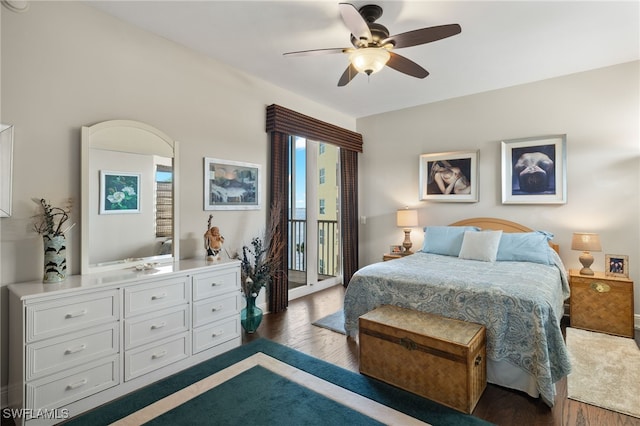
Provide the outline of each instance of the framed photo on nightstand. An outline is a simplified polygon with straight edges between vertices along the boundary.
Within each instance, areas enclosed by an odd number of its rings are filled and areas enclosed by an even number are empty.
[[[605,254],[605,275],[608,276],[629,278],[628,267],[628,255],[623,255]]]
[[[402,246],[400,245],[391,245],[390,248],[390,253],[393,254],[398,254],[402,253]]]

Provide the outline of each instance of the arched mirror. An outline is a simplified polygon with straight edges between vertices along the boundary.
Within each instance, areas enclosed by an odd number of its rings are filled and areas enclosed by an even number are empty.
[[[125,268],[148,269],[158,264],[178,260],[179,242],[175,204],[177,199],[177,143],[157,129],[144,123],[126,120],[112,120],[82,128],[82,186],[81,229],[82,259],[81,270],[82,274]]]

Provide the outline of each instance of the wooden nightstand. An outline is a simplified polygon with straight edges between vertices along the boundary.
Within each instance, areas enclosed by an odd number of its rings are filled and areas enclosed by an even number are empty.
[[[383,256],[383,261],[389,261],[387,260],[397,259],[403,257],[401,254],[395,253],[385,253]]]
[[[411,252],[407,254],[395,253],[385,253],[383,256],[383,261],[387,261],[389,260],[396,259],[408,256],[413,254],[413,252]]]
[[[595,272],[594,276],[580,275],[578,270],[570,270],[570,321],[571,327],[578,328],[633,338],[634,332],[633,304],[634,300],[633,291],[633,281],[626,278],[606,276],[603,272]]]

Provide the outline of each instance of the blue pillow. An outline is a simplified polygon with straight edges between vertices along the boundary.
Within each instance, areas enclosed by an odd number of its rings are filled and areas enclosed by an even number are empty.
[[[503,233],[499,244],[496,261],[523,261],[544,264],[548,265],[552,264],[549,254],[550,247],[548,243],[554,236],[549,233],[540,231],[525,233]]]
[[[423,247],[421,251],[429,253],[458,257],[463,241],[465,231],[479,231],[479,227],[465,226],[429,226],[424,228],[425,234]]]

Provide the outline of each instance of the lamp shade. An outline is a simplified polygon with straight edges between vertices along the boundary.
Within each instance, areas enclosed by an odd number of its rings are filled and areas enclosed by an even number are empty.
[[[417,210],[409,209],[401,209],[397,211],[397,227],[409,228],[418,226],[418,214]]]
[[[602,250],[599,235],[595,233],[573,233],[572,242],[571,246],[572,250],[587,251],[593,251],[598,252]]]
[[[377,47],[371,47],[367,48],[360,48],[351,53],[349,57],[350,61],[357,71],[368,75],[375,73],[381,70],[390,58],[390,53],[386,49]]]

